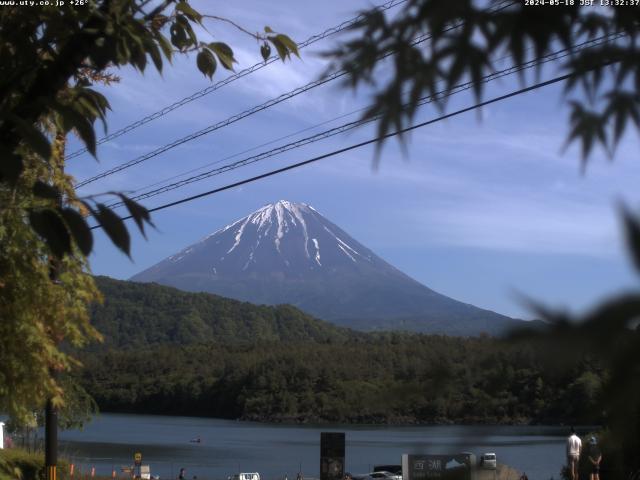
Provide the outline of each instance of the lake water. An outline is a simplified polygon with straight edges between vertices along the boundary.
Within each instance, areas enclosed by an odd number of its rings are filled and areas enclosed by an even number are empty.
[[[122,466],[132,464],[135,451],[143,454],[143,464],[151,465],[151,472],[165,478],[176,478],[181,466],[187,469],[187,478],[210,479],[226,479],[228,475],[239,472],[259,472],[264,480],[294,479],[300,469],[306,477],[319,477],[320,431],[344,431],[346,435],[346,471],[353,473],[367,473],[377,464],[399,464],[402,453],[449,453],[465,451],[476,453],[496,452],[498,461],[525,472],[531,480],[557,478],[564,459],[565,428],[558,427],[482,426],[388,426],[318,425],[309,426],[265,424],[202,418],[119,414],[102,414],[80,431],[75,430],[60,432],[60,453],[75,460],[76,471],[88,472],[94,466],[98,474],[110,475],[113,469],[120,473]],[[189,442],[199,436],[201,443]]]

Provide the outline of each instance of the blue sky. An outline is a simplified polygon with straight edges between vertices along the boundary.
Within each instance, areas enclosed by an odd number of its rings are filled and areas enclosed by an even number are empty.
[[[145,239],[133,234],[132,261],[115,249],[100,232],[91,262],[94,273],[125,279],[267,203],[283,199],[311,204],[320,212],[393,265],[429,287],[464,302],[522,318],[533,316],[522,302],[523,294],[551,306],[582,312],[607,294],[633,285],[637,281],[627,261],[617,213],[619,202],[637,206],[638,144],[635,132],[624,138],[612,163],[600,151],[593,155],[585,174],[581,173],[578,146],[561,153],[567,131],[567,109],[562,102],[561,86],[552,86],[486,107],[481,114],[468,113],[411,133],[405,156],[394,141],[384,147],[378,169],[374,168],[372,147],[360,149],[293,171],[154,214],[153,219],[158,228]],[[313,90],[80,190],[81,195],[115,190],[131,191],[357,110],[367,105],[368,92],[353,92],[333,83]],[[285,64],[275,63],[113,141],[99,147],[99,164],[87,155],[69,161],[68,171],[82,180],[311,81],[326,67],[318,52],[329,48],[342,37],[334,37],[303,50],[301,59]],[[254,1],[238,1],[212,12],[213,2],[193,2],[202,11],[225,16],[254,31],[267,24],[299,41],[344,21],[371,4],[357,0],[317,2],[280,1],[267,3]],[[143,76],[131,70],[118,71],[122,82],[105,90],[114,110],[108,115],[110,132],[212,84],[196,70],[194,58],[180,58],[160,76],[150,70]],[[144,201],[147,208],[213,188],[370,138],[373,130],[364,128]],[[260,61],[257,44],[227,25],[211,24],[208,30],[233,46],[241,69]],[[491,97],[519,87],[516,78],[490,83],[485,94]],[[473,104],[472,97],[460,94],[451,100],[451,110]],[[437,117],[435,109],[423,108],[416,121]],[[319,127],[314,132],[357,118],[355,114]],[[228,73],[219,69],[213,81],[223,79]]]

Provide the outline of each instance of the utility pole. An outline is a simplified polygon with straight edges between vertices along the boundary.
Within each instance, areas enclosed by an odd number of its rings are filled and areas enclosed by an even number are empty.
[[[46,404],[45,415],[45,455],[46,477],[47,480],[57,480],[57,432],[58,414],[57,409],[53,404],[52,400],[48,399]],[[52,375],[56,376],[56,374],[52,371]]]
[[[45,458],[46,480],[57,480],[58,437],[58,412],[51,398],[46,401],[45,414]],[[59,167],[62,174],[64,171],[64,162],[66,139],[64,133],[57,132],[55,138],[53,157],[54,162],[59,162]],[[59,271],[61,267],[61,259],[51,256],[49,264],[49,272],[50,280],[55,284],[59,283]],[[55,381],[58,377],[58,373],[54,365],[50,370],[50,374]],[[59,207],[62,207],[63,200],[61,192],[57,200]],[[61,339],[55,339],[57,343]],[[56,165],[53,166],[55,171]]]

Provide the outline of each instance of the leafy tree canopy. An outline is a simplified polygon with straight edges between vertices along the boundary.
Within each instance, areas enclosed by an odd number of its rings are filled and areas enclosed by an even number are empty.
[[[64,151],[66,134],[74,132],[95,157],[97,120],[106,130],[107,98],[92,87],[96,82],[111,82],[114,78],[106,69],[130,65],[143,73],[150,62],[159,72],[174,55],[193,52],[198,70],[211,79],[219,65],[231,71],[236,62],[232,48],[224,42],[199,40],[196,31],[210,21],[232,21],[220,16],[196,11],[186,0],[95,0],[76,6],[3,6],[0,10],[0,319],[0,409],[23,421],[49,397],[60,407],[63,402],[63,390],[50,371],[64,371],[77,363],[69,353],[71,349],[101,336],[89,323],[88,305],[100,299],[85,259],[93,247],[93,237],[88,225],[90,216],[103,228],[115,245],[128,255],[130,243],[129,233],[121,218],[96,197],[77,197],[72,179],[64,173]],[[265,26],[264,33],[249,34],[261,43],[260,53],[266,61],[273,46],[282,60],[298,54],[296,44],[287,36]],[[152,221],[145,208],[118,192],[109,192],[121,198],[141,231]]]
[[[330,342],[307,340],[266,342],[257,337],[250,342],[229,340],[197,343],[140,345],[137,349],[105,348],[82,355],[87,368],[78,373],[79,381],[105,411],[211,416],[262,421],[388,423],[537,423],[592,422],[600,420],[598,409],[599,382],[606,373],[586,355],[574,359],[572,367],[559,371],[543,350],[535,349],[535,345],[513,345],[490,338],[459,338],[400,333],[387,334],[363,334],[358,338],[346,338]],[[574,399],[586,390],[593,395],[574,404]]]
[[[87,2],[78,8],[7,6],[0,11],[0,161],[0,185],[10,189],[25,173],[25,155],[32,152],[42,164],[49,164],[52,156],[51,139],[40,126],[45,119],[63,133],[74,131],[95,157],[96,151],[95,123],[98,119],[106,129],[106,115],[109,105],[107,98],[92,88],[93,79],[108,68],[131,65],[143,73],[150,61],[159,72],[166,61],[170,61],[175,53],[197,52],[196,63],[199,70],[209,77],[213,77],[218,64],[231,71],[236,60],[230,46],[223,42],[208,42],[198,39],[196,31],[207,19],[231,21],[222,17],[199,13],[185,0],[164,0],[158,4],[144,0],[104,0]],[[92,249],[92,236],[84,219],[64,210],[64,197],[58,205],[28,210],[31,224],[57,256],[71,252],[72,240],[86,256]],[[129,255],[129,235],[120,218],[106,206],[92,197],[79,199],[89,216],[93,216],[120,250]],[[264,33],[249,34],[262,43],[261,54],[267,60],[273,45],[282,60],[298,54],[296,44],[287,36],[265,27]],[[151,223],[147,210],[121,194],[115,194],[121,197],[140,230],[144,233],[144,223]],[[55,200],[64,193],[36,177],[31,184],[36,197]]]

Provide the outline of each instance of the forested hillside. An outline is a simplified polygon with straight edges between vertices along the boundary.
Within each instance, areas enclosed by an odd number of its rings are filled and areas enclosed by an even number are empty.
[[[592,411],[603,373],[594,365],[582,360],[569,370],[558,369],[553,360],[537,353],[534,348],[508,346],[491,339],[464,339],[434,336],[390,334],[359,340],[283,343],[166,345],[138,350],[95,352],[85,356],[81,383],[95,398],[102,409],[108,411],[197,415],[266,421],[396,423],[443,423],[452,422],[477,423],[597,423],[600,417]]]
[[[129,348],[143,348],[150,345],[174,344],[183,345],[194,343],[213,342],[299,341],[308,340],[321,342],[344,340],[357,334],[356,333],[313,318],[297,309],[287,305],[273,307],[255,305],[205,293],[190,293],[155,284],[145,284],[115,280],[107,277],[96,277],[97,284],[104,296],[104,305],[94,305],[92,312],[92,322],[104,336],[104,344],[94,345],[93,349],[102,349],[106,347]]]
[[[479,423],[598,423],[598,414],[593,411],[603,375],[597,365],[579,358],[569,369],[559,369],[555,358],[529,344],[512,345],[489,337],[465,338],[395,332],[370,334],[340,328],[311,317],[290,306],[258,306],[208,294],[187,293],[165,286],[118,281],[98,276],[97,282],[105,297],[104,305],[94,307],[93,322],[105,337],[105,342],[81,353],[85,368],[78,373],[78,379],[104,411],[197,415],[266,421],[396,423],[439,423],[456,422]]]

